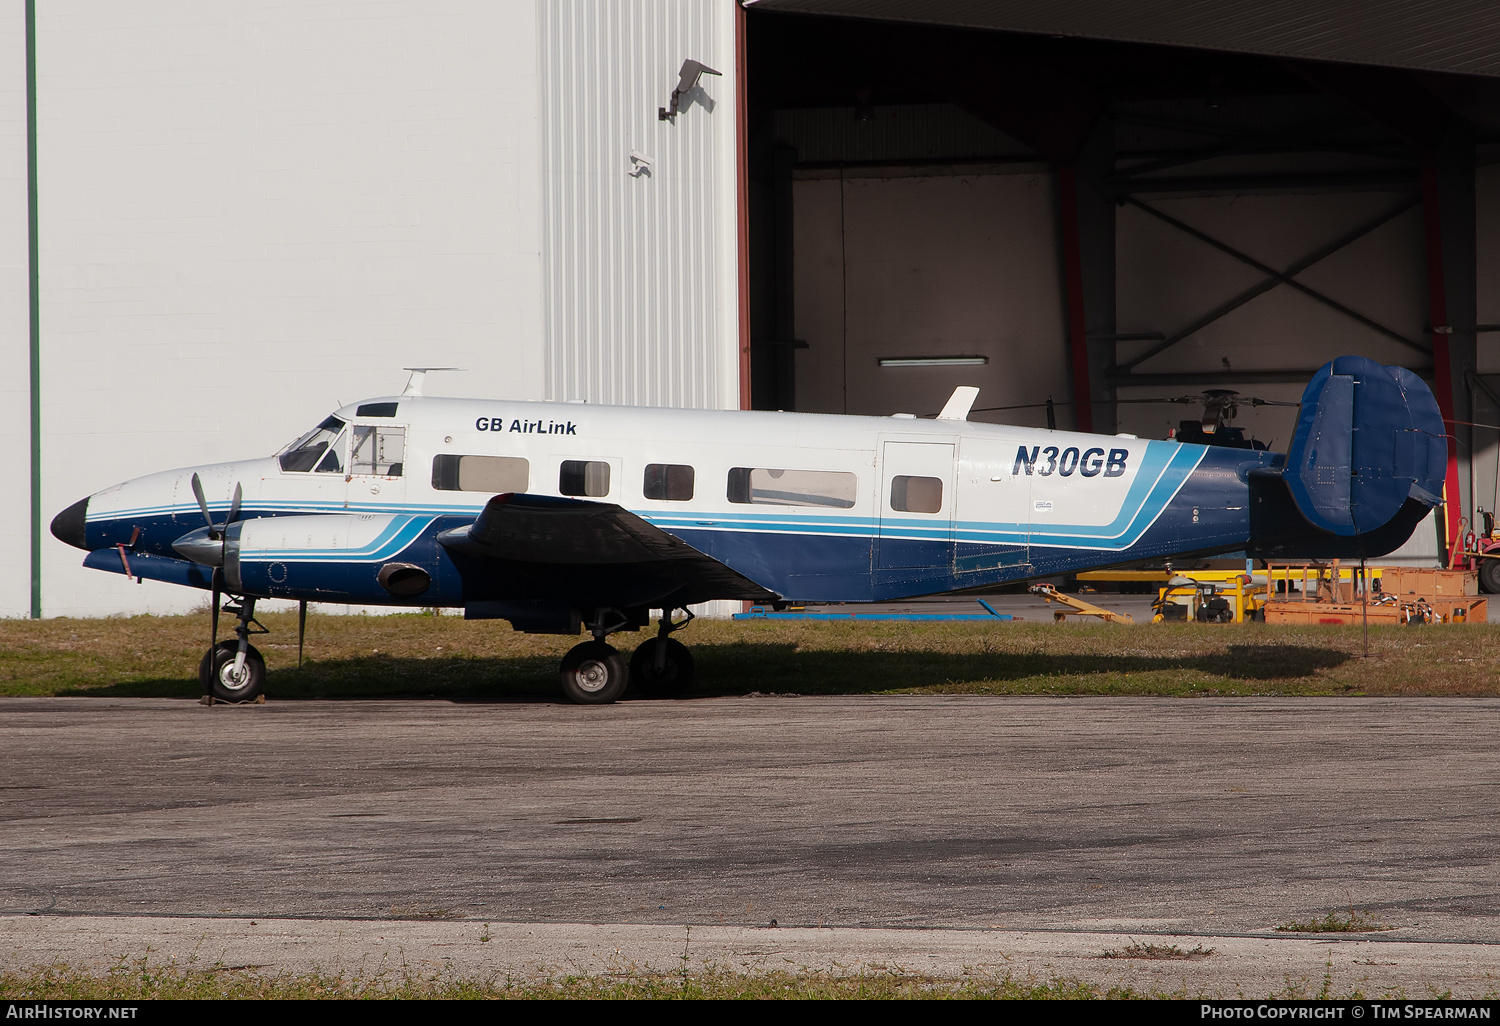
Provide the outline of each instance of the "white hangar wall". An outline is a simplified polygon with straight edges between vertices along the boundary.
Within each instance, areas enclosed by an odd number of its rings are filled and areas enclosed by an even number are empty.
[[[0,435],[8,443],[0,449],[0,616],[24,616],[30,607],[29,376],[29,288],[24,4],[0,5],[0,52],[18,57],[0,62]]]
[[[334,0],[274,6],[192,0],[83,1],[37,5],[44,519],[91,492],[145,472],[273,452],[342,401],[401,390],[407,365],[457,365],[466,373],[429,376],[428,393],[707,406],[737,405],[734,149],[733,5],[712,0],[618,0],[607,5],[561,0]],[[0,616],[26,616],[29,604],[24,62],[0,64],[0,414],[12,442],[0,460]],[[181,612],[203,601],[196,593],[81,569],[80,552],[43,535],[43,615]],[[688,55],[719,69],[674,124],[655,122]],[[0,49],[24,54],[23,5],[0,11]],[[629,149],[655,157],[650,178],[629,178]]]

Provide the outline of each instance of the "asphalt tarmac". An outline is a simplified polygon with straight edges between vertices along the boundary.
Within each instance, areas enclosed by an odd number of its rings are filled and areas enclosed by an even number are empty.
[[[211,707],[168,699],[7,699],[0,702],[0,916],[123,916],[635,924],[650,926],[954,928],[1091,933],[1277,937],[1275,927],[1351,909],[1386,927],[1384,940],[1500,943],[1500,699],[1159,699],[752,696],[588,708],[542,703],[272,701],[263,706]]]
[[[1184,997],[1491,998],[1500,993],[1500,946],[1364,938],[1238,937],[979,930],[746,927],[436,921],[55,916],[0,916],[0,969],[63,964],[94,973],[138,967],[157,975],[169,967],[271,977],[310,972],[386,984],[417,980],[521,981],[564,977],[699,973],[875,975],[960,981],[983,986],[1004,979],[1030,985],[1077,979],[1097,986]],[[1408,1017],[1399,1002],[1381,1017]]]

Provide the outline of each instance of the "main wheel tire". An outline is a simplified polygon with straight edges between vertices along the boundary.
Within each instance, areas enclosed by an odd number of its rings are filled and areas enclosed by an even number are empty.
[[[263,692],[266,674],[263,656],[252,646],[248,646],[243,670],[237,678],[234,672],[234,665],[238,652],[238,641],[227,640],[220,642],[205,654],[200,664],[199,677],[205,693],[217,700],[227,702],[244,702],[252,700]]]
[[[575,646],[563,658],[560,669],[561,690],[566,700],[581,704],[606,704],[615,702],[624,694],[628,681],[628,673],[625,659],[618,650],[604,642],[592,641]]]
[[[690,689],[694,680],[694,667],[692,655],[685,645],[671,638],[652,638],[641,644],[635,651],[630,662],[630,682],[647,697],[662,698],[678,697]],[[659,644],[666,647],[663,669],[658,673],[656,669],[656,655]]]
[[[1480,566],[1478,574],[1479,583],[1482,590],[1490,594],[1500,594],[1500,559],[1485,558],[1480,560]]]

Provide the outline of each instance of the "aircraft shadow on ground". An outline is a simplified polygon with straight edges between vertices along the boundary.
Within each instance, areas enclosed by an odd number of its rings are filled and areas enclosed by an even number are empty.
[[[1032,652],[955,653],[920,649],[862,651],[800,650],[792,644],[737,643],[694,647],[699,680],[690,697],[734,696],[754,693],[852,695],[928,687],[956,692],[985,690],[1135,694],[1168,693],[1194,684],[1228,688],[1277,682],[1296,687],[1310,683],[1319,671],[1338,667],[1352,657],[1336,649],[1293,645],[1229,645],[1223,652],[1173,656]],[[394,698],[481,701],[558,701],[555,657],[529,656],[517,658],[367,658],[310,662],[301,669],[272,667],[265,692],[277,699],[350,698]],[[197,678],[181,677],[133,681],[61,692],[71,696],[114,697],[199,697]]]

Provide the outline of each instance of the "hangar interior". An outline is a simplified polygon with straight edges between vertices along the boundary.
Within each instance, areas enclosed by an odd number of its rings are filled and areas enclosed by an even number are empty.
[[[975,5],[879,4],[895,21],[809,13],[852,6],[814,0],[758,0],[746,14],[752,404],[758,408],[873,414],[935,414],[956,384],[980,385],[979,419],[1044,426],[1051,411],[1057,426],[1162,438],[1198,422],[1207,390],[1238,392],[1235,426],[1274,449],[1286,445],[1295,417],[1294,403],[1316,367],[1348,352],[1419,371],[1456,424],[1449,487],[1462,495],[1453,517],[1500,506],[1497,429],[1500,419],[1500,302],[1500,79],[1444,70],[1442,51],[1419,67],[1352,62],[976,26]],[[944,25],[917,20],[958,7],[969,13]],[[992,7],[997,25],[1019,3]]]

